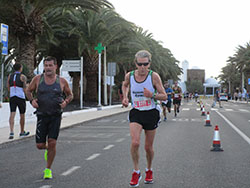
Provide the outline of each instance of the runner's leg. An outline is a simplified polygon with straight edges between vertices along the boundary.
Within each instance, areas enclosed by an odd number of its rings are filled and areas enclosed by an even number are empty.
[[[139,170],[139,151],[140,141],[140,137],[142,130],[142,126],[139,124],[135,122],[131,122],[133,123],[130,123],[130,127],[131,143],[131,156],[133,161],[134,169],[135,170]]]

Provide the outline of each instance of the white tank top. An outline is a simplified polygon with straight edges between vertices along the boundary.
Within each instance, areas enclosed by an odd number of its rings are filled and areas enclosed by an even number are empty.
[[[144,88],[147,88],[150,92],[155,93],[156,91],[153,86],[152,79],[152,70],[150,70],[146,78],[143,82],[137,82],[135,79],[135,74],[134,76],[135,71],[132,71],[130,74],[130,88],[132,103],[132,107],[141,111],[155,109],[159,110],[159,106],[157,105],[157,101],[151,98],[148,98],[144,96]]]

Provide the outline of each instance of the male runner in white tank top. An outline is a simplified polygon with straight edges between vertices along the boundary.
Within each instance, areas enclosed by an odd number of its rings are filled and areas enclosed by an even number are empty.
[[[126,108],[129,103],[128,94],[130,85],[131,98],[132,100],[132,109],[129,114],[129,121],[131,140],[131,155],[133,162],[134,166],[134,170],[132,174],[132,178],[130,182],[130,187],[135,187],[139,186],[139,182],[141,178],[141,174],[139,168],[139,156],[140,136],[143,129],[145,133],[145,147],[147,162],[146,175],[144,183],[153,183],[153,179],[152,162],[154,155],[153,144],[156,131],[160,118],[160,106],[158,105],[156,100],[166,100],[167,98],[160,76],[157,73],[150,70],[149,69],[151,62],[151,55],[147,50],[142,50],[137,52],[135,56],[135,64],[137,69],[126,74],[125,79],[123,83],[122,89],[123,93],[123,104]]]

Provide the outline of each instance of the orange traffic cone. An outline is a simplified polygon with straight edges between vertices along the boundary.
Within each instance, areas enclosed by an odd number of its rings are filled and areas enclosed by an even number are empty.
[[[221,147],[220,141],[219,130],[218,125],[216,125],[214,130],[214,134],[213,143],[211,151],[224,151]]]
[[[205,106],[202,107],[202,112],[201,116],[205,116],[205,107],[204,109]]]
[[[205,126],[211,126],[210,121],[210,115],[208,111],[207,114]]]

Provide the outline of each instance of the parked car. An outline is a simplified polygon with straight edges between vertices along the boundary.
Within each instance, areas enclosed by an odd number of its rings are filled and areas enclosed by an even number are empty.
[[[221,93],[220,96],[220,101],[228,101],[228,94],[226,93]]]

